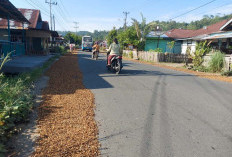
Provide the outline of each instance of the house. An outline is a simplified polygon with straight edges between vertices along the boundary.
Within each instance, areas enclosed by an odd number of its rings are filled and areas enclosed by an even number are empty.
[[[203,39],[213,33],[218,33],[222,32],[221,28],[224,26],[225,27],[224,29],[229,28],[223,25],[227,24],[229,20],[224,20],[209,26],[206,26],[201,29],[195,30],[177,29],[173,29],[166,32],[159,36],[155,35],[155,32],[150,32],[146,37],[145,51],[152,50],[154,50],[158,48],[161,48],[163,53],[164,52],[179,53],[186,54],[188,49],[192,54],[196,49],[196,44],[200,41],[205,40]],[[171,51],[168,47],[168,43],[171,41],[175,41],[175,44],[173,49]]]
[[[21,53],[23,54],[32,55],[44,55],[49,53],[49,49],[48,46],[50,39],[51,34],[49,29],[49,25],[48,22],[42,20],[41,14],[39,10],[31,9],[18,9],[18,11],[31,23],[29,24],[23,24],[14,20],[10,21],[11,35],[11,42],[18,43],[23,43],[25,46],[25,53]],[[4,19],[0,19],[0,34],[5,34],[7,30],[7,21]],[[0,40],[5,39],[4,35],[0,37]],[[17,49],[17,48],[18,47],[14,48]],[[22,54],[17,54],[20,55]]]
[[[219,32],[212,33],[202,39],[205,40],[206,40],[212,44],[210,44],[214,50],[219,50],[226,53],[227,54],[232,54],[232,19],[231,19],[221,27]]]
[[[1,0],[0,3],[0,21],[4,21],[5,22],[1,24],[1,26],[4,25],[4,30],[0,30],[0,56],[5,55],[10,52],[13,52],[12,55],[20,55],[25,53],[25,45],[22,41],[25,39],[23,34],[25,29],[21,28],[21,41],[17,42],[11,40],[12,38],[12,31],[10,26],[12,22],[13,21],[9,21],[12,20],[16,21],[22,25],[24,25],[24,23],[30,23],[14,5],[8,0]]]
[[[216,33],[221,32],[221,27],[226,24],[229,20],[224,20],[209,26],[204,26],[203,28],[196,30],[192,30],[192,32],[188,32],[190,33],[186,35],[188,36],[186,37],[178,40],[182,40],[182,54],[186,54],[188,48],[190,49],[190,53],[193,53],[196,49],[196,44],[201,41],[206,39],[203,39],[213,33]]]
[[[146,37],[145,47],[145,51],[160,49],[160,51],[165,52],[176,53],[180,53],[181,51],[181,42],[177,41],[174,40],[176,39],[171,37],[166,33],[160,33],[160,35],[156,35],[158,34],[154,31],[150,32]],[[175,41],[175,44],[173,48],[171,50],[168,45],[168,44],[173,41]]]

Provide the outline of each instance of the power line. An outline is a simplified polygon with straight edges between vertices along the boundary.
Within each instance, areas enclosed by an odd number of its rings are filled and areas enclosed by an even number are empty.
[[[67,16],[70,16],[69,12],[68,12],[63,3],[62,0],[60,0],[61,5],[63,8],[65,13],[67,13]]]
[[[175,17],[170,19],[171,20],[175,19],[182,16],[187,14],[198,9],[210,4],[214,2],[215,1],[217,0],[213,0],[200,6],[191,10],[181,14]]]
[[[195,14],[198,15],[210,12],[212,10],[218,9],[225,6],[232,4],[231,2],[229,3],[227,3],[222,5],[218,7],[213,8],[209,11],[202,12],[200,13]]]

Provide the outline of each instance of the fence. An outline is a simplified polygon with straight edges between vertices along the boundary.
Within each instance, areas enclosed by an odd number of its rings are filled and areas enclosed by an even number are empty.
[[[143,60],[151,62],[167,62],[180,63],[184,63],[189,62],[188,55],[184,54],[167,53],[161,53],[145,51],[141,51],[137,52],[137,51],[124,50],[123,53],[127,56],[131,56],[131,54],[133,54],[132,58],[135,59]]]
[[[188,62],[188,55],[186,54],[182,54],[166,53],[158,53],[158,61],[161,62],[165,62],[180,63],[184,63]]]
[[[12,57],[13,56],[17,56],[24,55],[25,53],[25,47],[24,43],[14,42],[10,42],[12,43],[5,41],[0,41],[0,56],[4,55],[4,56],[8,55],[6,54],[11,52]]]

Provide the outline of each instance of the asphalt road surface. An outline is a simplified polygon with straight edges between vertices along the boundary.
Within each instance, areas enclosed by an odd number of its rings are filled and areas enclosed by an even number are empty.
[[[89,52],[82,52],[78,54],[79,64],[84,76],[84,83],[87,88],[91,89],[95,96],[96,110],[96,118],[99,128],[99,140],[101,144],[101,153],[103,157],[199,157],[232,157],[232,84],[200,78],[192,75],[154,66],[127,61],[123,60],[124,66],[121,74],[117,76],[113,73],[107,71],[105,65],[105,56],[101,54],[99,60],[92,60]]]

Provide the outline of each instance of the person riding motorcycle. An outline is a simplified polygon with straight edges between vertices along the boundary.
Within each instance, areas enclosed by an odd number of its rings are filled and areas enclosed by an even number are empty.
[[[108,63],[107,66],[110,66],[111,62],[111,59],[115,56],[121,56],[122,54],[120,52],[120,46],[119,46],[117,38],[116,37],[111,45],[110,45],[107,55],[108,59],[107,57],[108,62],[106,63]]]
[[[93,54],[95,53],[97,53],[97,57],[98,56],[100,48],[100,45],[99,47],[98,42],[95,42],[94,46],[92,48],[94,49]],[[93,56],[95,55],[91,55]]]

